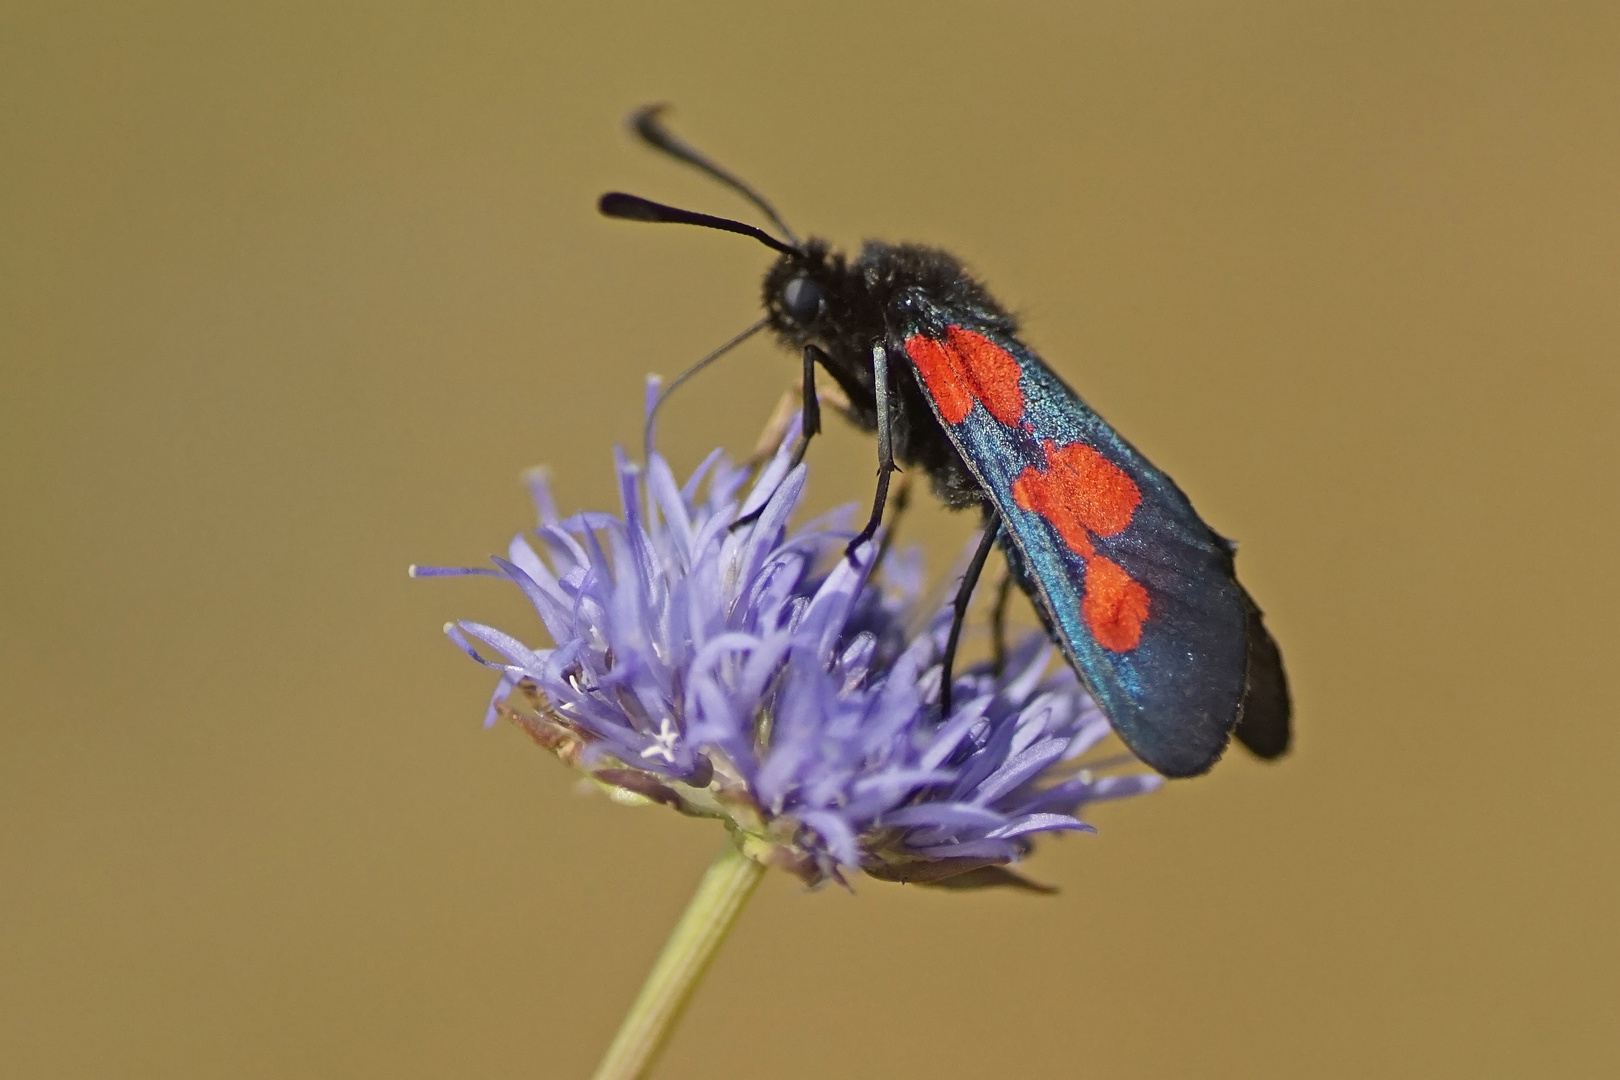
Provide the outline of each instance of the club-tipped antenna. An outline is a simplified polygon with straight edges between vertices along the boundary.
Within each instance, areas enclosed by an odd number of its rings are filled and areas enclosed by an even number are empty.
[[[795,255],[803,254],[799,249],[788,245],[758,227],[734,220],[668,206],[641,197],[619,192],[609,192],[599,198],[598,211],[608,217],[637,221],[689,224],[748,236],[781,253]]]
[[[764,212],[795,248],[800,246],[800,240],[771,204],[750,186],[679,139],[662,124],[661,117],[667,106],[662,103],[638,109],[630,118],[630,126],[640,138],[653,147],[696,168],[738,192]]]
[[[658,411],[675,390],[692,377],[735,347],[768,326],[769,319],[762,319],[707,355],[683,372],[662,389],[649,411],[645,422],[643,436],[645,457],[650,460],[655,422]]]

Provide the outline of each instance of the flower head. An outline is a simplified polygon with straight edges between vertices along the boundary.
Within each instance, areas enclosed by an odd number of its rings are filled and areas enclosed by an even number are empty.
[[[461,620],[445,629],[471,657],[500,672],[487,720],[508,716],[542,745],[625,799],[664,803],[686,813],[723,819],[746,852],[816,884],[856,869],[890,880],[967,884],[1022,882],[1004,866],[1021,858],[1037,833],[1091,829],[1076,814],[1089,802],[1152,790],[1160,780],[1151,774],[1099,775],[1080,759],[1109,734],[1109,723],[1043,637],[1035,634],[1010,649],[1003,674],[979,664],[954,676],[952,715],[938,716],[940,666],[951,610],[924,607],[921,568],[915,556],[887,556],[876,580],[869,572],[881,549],[870,543],[845,559],[847,513],[789,528],[805,484],[806,466],[790,467],[793,430],[755,479],[716,451],[681,486],[656,452],[643,467],[616,455],[623,517],[595,512],[558,518],[542,471],[530,474],[539,527],[514,539],[493,570],[412,569],[416,575],[483,574],[504,578],[526,593],[555,645],[538,650],[491,626]]]

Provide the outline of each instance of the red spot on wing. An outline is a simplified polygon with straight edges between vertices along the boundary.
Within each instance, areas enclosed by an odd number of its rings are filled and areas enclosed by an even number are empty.
[[[1085,591],[1082,603],[1082,614],[1097,641],[1105,648],[1117,652],[1131,651],[1139,644],[1143,627],[1149,615],[1149,599],[1146,589],[1117,564],[1105,558],[1093,557],[1087,561]]]
[[[1022,420],[1025,406],[1024,396],[1020,384],[1022,370],[1016,359],[1007,351],[982,335],[953,325],[947,328],[947,343],[964,358],[966,368],[972,376],[975,395],[999,422],[1008,426],[1015,426]]]
[[[1137,646],[1150,609],[1148,592],[1119,565],[1096,554],[1091,536],[1113,536],[1128,527],[1142,498],[1135,481],[1096,450],[1080,442],[1058,447],[1052,440],[1042,441],[1047,468],[1026,467],[1011,485],[1015,504],[1048,520],[1068,548],[1086,561],[1086,581],[1081,613],[1098,643],[1113,651],[1129,651]]]
[[[941,342],[920,334],[911,335],[905,342],[906,352],[923,376],[926,385],[946,422],[954,425],[965,421],[976,399],[1002,424],[1015,427],[1022,419],[1026,401],[1019,383],[1022,371],[1015,357],[981,334],[953,325],[947,328],[945,341]]]
[[[1072,550],[1087,556],[1092,548],[1085,535],[1113,536],[1128,526],[1141,499],[1139,488],[1130,477],[1093,448],[1082,443],[1072,443],[1060,448],[1051,440],[1043,440],[1046,470],[1027,466],[1012,485],[1016,504],[1041,515],[1051,522]]]
[[[960,424],[972,409],[974,397],[959,366],[959,358],[943,344],[920,334],[909,337],[905,343],[906,352],[922,375],[930,393],[944,420],[951,425]]]

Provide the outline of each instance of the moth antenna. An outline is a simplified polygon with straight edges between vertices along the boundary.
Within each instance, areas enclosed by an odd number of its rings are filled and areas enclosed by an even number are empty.
[[[771,204],[750,186],[679,139],[662,124],[661,115],[669,107],[664,104],[654,104],[636,111],[630,118],[630,126],[641,139],[652,147],[696,168],[742,195],[762,211],[788,239],[796,249],[801,245],[799,239]]]
[[[599,198],[598,211],[608,217],[636,221],[689,224],[748,236],[783,254],[802,255],[800,249],[788,245],[758,227],[734,220],[677,208],[621,192],[609,192]]]

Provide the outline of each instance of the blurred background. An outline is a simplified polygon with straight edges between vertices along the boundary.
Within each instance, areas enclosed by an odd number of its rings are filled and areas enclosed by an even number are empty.
[[[1297,752],[1270,768],[1235,752],[1208,777],[1093,814],[1101,835],[1043,843],[1026,869],[1061,895],[945,894],[866,881],[851,895],[772,877],[745,915],[671,1047],[660,1076],[1588,1077],[1618,1072],[1614,660],[1620,320],[1620,14],[1612,4],[1385,3],[764,5],[15,5],[0,24],[0,1058],[14,1077],[581,1076],[590,1070],[721,837],[713,826],[578,793],[572,775],[511,728],[479,726],[491,680],[440,635],[447,618],[475,617],[542,640],[520,599],[485,581],[408,581],[408,563],[479,564],[531,520],[519,471],[551,463],[564,509],[612,506],[611,445],[636,439],[644,374],[676,372],[753,320],[768,252],[737,237],[600,220],[592,200],[612,187],[715,213],[747,214],[737,198],[631,142],[621,122],[634,105],[669,100],[675,129],[762,188],[798,229],[853,246],[866,236],[929,241],[956,251],[1024,318],[1028,341],[1243,546],[1238,566],[1282,644],[1297,696]],[[718,442],[746,452],[797,364],[755,341],[673,401],[663,443],[681,470]],[[837,425],[812,453],[812,507],[869,498],[873,441]],[[973,525],[919,499],[910,530],[943,573]]]

